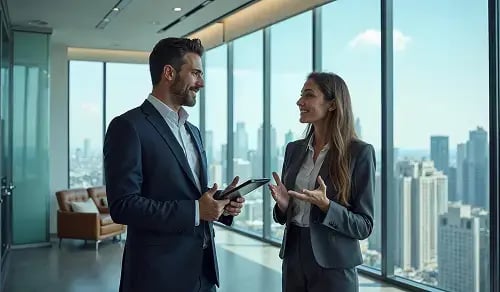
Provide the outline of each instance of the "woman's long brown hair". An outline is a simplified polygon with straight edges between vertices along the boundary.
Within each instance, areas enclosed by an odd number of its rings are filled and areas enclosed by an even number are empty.
[[[335,110],[329,111],[325,121],[326,125],[325,130],[327,137],[327,142],[330,146],[329,163],[330,167],[329,172],[330,178],[337,191],[337,199],[339,203],[345,206],[349,206],[350,193],[351,187],[350,164],[350,155],[349,151],[351,142],[357,139],[355,131],[351,100],[347,85],[341,77],[333,73],[313,72],[307,77],[317,84],[323,94],[326,101],[333,101],[335,105]],[[306,137],[310,137],[314,132],[314,126],[310,123],[306,133]]]

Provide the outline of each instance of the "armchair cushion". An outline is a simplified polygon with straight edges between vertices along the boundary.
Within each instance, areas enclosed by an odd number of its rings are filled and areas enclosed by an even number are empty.
[[[74,201],[70,202],[70,205],[73,212],[82,213],[99,213],[99,211],[93,200],[89,199],[85,201]]]
[[[109,213],[108,205],[105,186],[100,186],[98,187],[92,187],[87,189],[88,195],[92,198],[100,213]]]
[[[108,224],[113,224],[114,222],[112,220],[111,216],[107,214],[104,214],[100,216],[100,217],[101,226],[110,225]]]

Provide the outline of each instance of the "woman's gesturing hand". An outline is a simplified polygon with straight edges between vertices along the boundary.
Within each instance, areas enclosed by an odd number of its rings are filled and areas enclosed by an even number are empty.
[[[317,179],[319,186],[317,189],[310,191],[312,190],[303,189],[301,193],[293,191],[288,191],[289,195],[294,197],[294,198],[309,202],[310,203],[319,207],[323,212],[327,212],[329,207],[330,201],[327,197],[326,192],[327,187],[320,175],[319,175]]]
[[[276,185],[274,185],[270,183],[268,185],[271,192],[273,198],[282,212],[285,213],[288,207],[289,199],[290,197],[288,193],[286,188],[282,182],[279,176],[276,172],[272,173],[274,179],[276,183]]]

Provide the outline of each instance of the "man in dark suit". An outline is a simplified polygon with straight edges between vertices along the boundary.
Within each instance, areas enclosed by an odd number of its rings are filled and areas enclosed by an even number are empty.
[[[201,42],[195,39],[166,38],[157,43],[150,55],[149,60],[153,91],[142,105],[113,119],[108,128],[104,143],[104,163],[107,193],[111,216],[114,221],[128,226],[128,233],[123,256],[120,288],[120,292],[191,291],[215,291],[215,285],[219,286],[219,280],[212,222],[217,220],[227,225],[231,225],[233,217],[239,214],[244,202],[243,197],[234,201],[216,200],[212,197],[217,190],[217,184],[208,189],[206,156],[199,129],[187,121],[188,115],[182,106],[193,106],[196,102],[196,93],[204,86],[201,57],[203,53]],[[239,180],[236,176],[228,188],[234,187]]]

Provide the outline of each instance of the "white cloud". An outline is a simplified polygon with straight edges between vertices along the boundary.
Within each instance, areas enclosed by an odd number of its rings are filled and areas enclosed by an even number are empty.
[[[372,29],[368,29],[354,37],[349,43],[350,47],[354,48],[362,46],[374,46],[381,47],[381,32],[378,30]],[[394,51],[402,51],[406,49],[411,41],[411,37],[404,34],[398,30],[394,30],[393,33]]]

